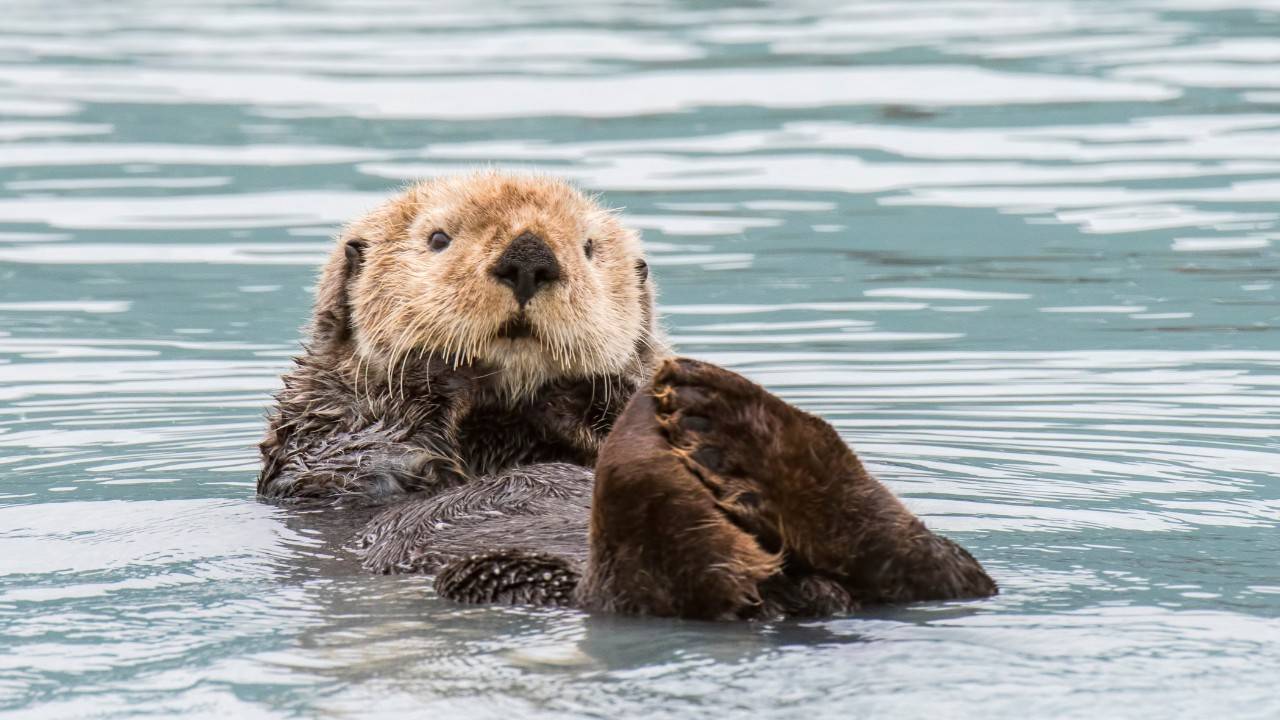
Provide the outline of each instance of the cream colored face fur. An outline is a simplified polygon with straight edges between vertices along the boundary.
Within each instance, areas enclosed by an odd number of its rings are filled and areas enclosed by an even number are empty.
[[[414,186],[348,227],[341,241],[365,240],[362,265],[349,290],[360,364],[394,374],[397,367],[432,352],[459,364],[476,361],[494,366],[511,394],[523,394],[550,380],[622,371],[635,352],[636,342],[646,336],[641,277],[636,268],[644,256],[637,235],[620,224],[615,216],[561,180],[487,172],[427,181]],[[527,304],[524,316],[534,330],[532,337],[514,339],[499,337],[500,328],[521,311],[512,290],[492,276],[491,269],[513,239],[528,231],[540,237],[553,250],[560,268],[560,280],[538,292]],[[438,230],[452,238],[447,249],[432,251],[428,239]],[[590,258],[584,248],[591,241]]]

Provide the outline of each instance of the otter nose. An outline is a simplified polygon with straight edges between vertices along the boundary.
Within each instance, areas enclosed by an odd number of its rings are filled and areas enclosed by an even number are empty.
[[[539,237],[526,231],[511,243],[491,269],[491,274],[501,283],[511,288],[522,309],[537,292],[560,278],[560,267],[550,247]]]

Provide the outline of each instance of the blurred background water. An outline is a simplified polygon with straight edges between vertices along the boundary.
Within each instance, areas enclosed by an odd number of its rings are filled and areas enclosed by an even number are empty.
[[[0,40],[0,712],[23,717],[218,716],[611,717],[1280,717],[1280,535],[1280,4],[1273,0],[786,2],[501,3],[317,2],[7,2]],[[679,349],[738,369],[833,423],[912,508],[981,557],[1005,589],[995,600],[876,611],[856,618],[756,626],[590,617],[574,612],[460,607],[436,601],[423,577],[370,577],[296,518],[252,499],[263,412],[296,345],[315,271],[337,226],[410,179],[485,164],[552,170],[603,194],[645,232],[667,324]]]

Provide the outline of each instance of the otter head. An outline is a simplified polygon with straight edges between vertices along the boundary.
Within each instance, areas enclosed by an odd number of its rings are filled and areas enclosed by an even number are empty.
[[[639,238],[611,213],[563,181],[542,177],[485,172],[418,183],[349,226],[340,238],[321,279],[313,328],[313,351],[348,353],[367,368],[389,370],[430,354],[458,364],[475,363],[494,368],[499,385],[517,396],[555,379],[633,372],[638,358],[654,340],[652,292]]]

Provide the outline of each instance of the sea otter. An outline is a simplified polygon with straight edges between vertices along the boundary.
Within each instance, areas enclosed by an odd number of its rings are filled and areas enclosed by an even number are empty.
[[[851,611],[865,604],[987,596],[998,588],[965,549],[932,533],[867,472],[830,426],[724,368],[671,355],[654,314],[654,290],[638,236],[593,200],[559,179],[487,171],[415,184],[344,230],[322,273],[305,351],[284,379],[262,448],[259,494],[272,500],[323,503],[334,513],[353,505],[382,508],[358,536],[364,566],[377,572],[434,572],[438,594],[460,601],[564,605],[618,612],[713,619],[821,615]]]

